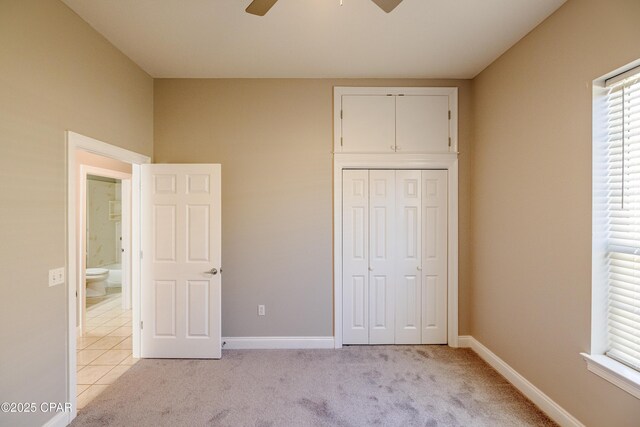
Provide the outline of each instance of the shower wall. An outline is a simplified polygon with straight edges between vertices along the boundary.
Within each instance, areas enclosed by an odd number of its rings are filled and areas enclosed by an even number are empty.
[[[119,180],[111,180],[93,177],[88,177],[87,182],[87,255],[86,264],[87,268],[101,267],[120,262],[121,236],[120,218],[121,208],[121,184]]]

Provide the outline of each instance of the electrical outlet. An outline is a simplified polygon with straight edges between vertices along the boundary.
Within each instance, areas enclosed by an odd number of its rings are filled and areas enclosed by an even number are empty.
[[[266,312],[265,311],[265,305],[258,305],[258,315],[261,316],[265,316]]]
[[[60,267],[60,268],[49,270],[49,287],[57,285],[62,284],[65,282],[65,269],[64,267]]]

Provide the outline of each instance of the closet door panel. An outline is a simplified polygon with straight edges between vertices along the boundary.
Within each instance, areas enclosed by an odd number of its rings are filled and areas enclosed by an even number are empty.
[[[369,236],[368,171],[354,170],[344,170],[343,175],[343,324],[343,344],[369,344]]]
[[[397,284],[396,293],[396,313],[395,344],[419,344],[421,340],[421,259],[422,248],[421,193],[421,171],[414,171],[398,170],[396,174],[396,271],[395,280]]]
[[[343,95],[342,100],[342,145],[340,151],[346,153],[387,153],[394,152],[395,140],[395,97],[383,95]]]
[[[394,340],[394,311],[395,307],[394,294],[394,273],[395,259],[394,255],[395,235],[395,170],[370,170],[369,175],[369,207],[370,229],[370,247],[369,256],[370,278],[369,303],[370,323],[369,340],[370,344],[392,344]]]
[[[397,151],[403,153],[444,153],[449,152],[449,97],[445,95],[409,95],[396,97],[396,138]]]
[[[448,248],[447,243],[448,216],[447,197],[447,170],[424,170],[422,174],[422,217],[423,231],[422,238],[423,242],[422,263],[422,344],[447,344],[447,284],[448,280],[447,261]]]

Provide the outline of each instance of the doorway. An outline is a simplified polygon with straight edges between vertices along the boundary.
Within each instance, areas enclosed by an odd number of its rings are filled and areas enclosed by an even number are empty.
[[[77,410],[81,409],[98,395],[138,360],[132,357],[132,321],[130,276],[131,254],[130,242],[131,226],[131,164],[80,151],[77,155],[79,166],[78,234],[80,238],[79,246],[81,250],[78,259],[78,319],[79,323],[77,342]]]
[[[131,255],[140,252],[140,165],[151,162],[148,157],[72,132],[67,132],[68,160],[68,307],[69,312],[67,383],[67,401],[72,403],[71,421],[77,414],[77,410],[97,395],[128,368],[140,354],[140,330],[134,327],[140,320],[140,258]],[[92,218],[91,207],[87,205],[87,195],[92,192],[107,202],[98,209],[104,216]],[[101,234],[102,242],[92,239]],[[88,272],[89,268],[99,269]]]
[[[109,301],[117,301],[123,310],[131,310],[131,165],[123,162],[86,152],[78,152],[76,158],[78,163],[77,200],[77,242],[79,250],[77,255],[78,329],[78,337],[84,336],[96,324],[89,324],[87,317],[87,309],[96,310]]]

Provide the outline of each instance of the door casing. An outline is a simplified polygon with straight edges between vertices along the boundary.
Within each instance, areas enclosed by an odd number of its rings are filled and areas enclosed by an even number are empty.
[[[77,196],[77,162],[76,155],[78,151],[84,151],[128,163],[132,165],[131,186],[131,283],[132,293],[133,325],[139,325],[140,319],[140,257],[135,255],[140,253],[140,165],[150,163],[151,159],[147,156],[124,149],[68,130],[66,134],[67,148],[67,251],[66,274],[68,326],[67,331],[67,364],[66,368],[67,388],[67,402],[72,403],[72,409],[68,414],[68,424],[77,416],[76,399],[77,384],[76,355],[77,346],[76,341],[77,301],[76,292],[78,280],[78,261],[77,216],[76,212]],[[140,357],[140,327],[133,327],[133,357]]]

